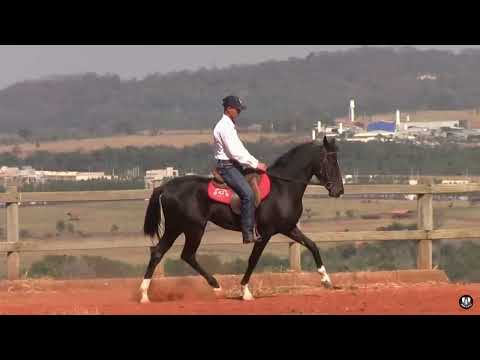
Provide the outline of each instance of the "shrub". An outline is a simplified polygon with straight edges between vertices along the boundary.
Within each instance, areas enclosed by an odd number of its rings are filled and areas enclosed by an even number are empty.
[[[379,227],[375,230],[380,231],[393,231],[412,230],[416,230],[418,229],[418,225],[416,224],[409,224],[405,225],[400,223],[394,222],[393,223],[385,227]]]
[[[346,212],[346,216],[350,219],[356,218],[355,217],[355,211],[353,210],[347,210]]]
[[[72,223],[68,223],[67,227],[67,231],[72,234],[75,233],[74,225]]]
[[[365,220],[376,220],[381,219],[381,216],[377,214],[369,214],[365,215],[362,215],[361,218]]]
[[[56,224],[56,228],[57,232],[61,233],[65,231],[66,226],[64,221],[62,220],[58,220]]]

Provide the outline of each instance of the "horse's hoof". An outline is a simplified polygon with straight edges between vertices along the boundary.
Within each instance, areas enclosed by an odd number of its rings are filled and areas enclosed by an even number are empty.
[[[255,299],[251,293],[248,287],[249,286],[242,286],[242,299],[245,301],[251,301],[255,300]]]
[[[330,277],[326,271],[324,266],[322,266],[318,271],[322,278],[321,279],[321,283],[323,287],[327,289],[331,289],[333,286]]]
[[[213,291],[216,297],[220,297],[224,295],[223,289],[221,288],[214,288]]]
[[[333,288],[333,284],[329,281],[322,281],[321,283],[323,287],[327,289],[331,289]]]

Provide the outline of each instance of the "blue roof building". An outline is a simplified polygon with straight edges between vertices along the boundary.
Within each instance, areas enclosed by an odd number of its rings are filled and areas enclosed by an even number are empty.
[[[380,121],[371,123],[367,126],[367,132],[379,131],[383,131],[393,133],[397,132],[396,131],[396,126],[395,122],[390,122]]]

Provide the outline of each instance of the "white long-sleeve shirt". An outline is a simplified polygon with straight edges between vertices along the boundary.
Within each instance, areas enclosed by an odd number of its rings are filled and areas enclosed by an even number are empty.
[[[234,122],[226,115],[224,115],[215,127],[213,132],[215,149],[215,159],[220,160],[237,160],[240,164],[249,166],[253,168],[257,168],[259,161],[249,153],[247,149],[246,149],[238,136]]]

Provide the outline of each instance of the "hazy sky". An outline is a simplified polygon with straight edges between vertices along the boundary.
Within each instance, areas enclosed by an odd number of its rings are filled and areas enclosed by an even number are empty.
[[[53,75],[74,74],[89,72],[94,72],[102,75],[108,73],[118,74],[125,79],[135,78],[140,79],[151,73],[164,73],[186,69],[193,70],[203,67],[210,68],[214,66],[223,67],[234,64],[249,64],[272,60],[283,60],[292,57],[304,57],[311,52],[326,50],[334,51],[343,49],[359,47],[360,45],[248,45],[148,45],[0,45],[0,89],[20,81]],[[440,49],[458,50],[468,48],[480,48],[480,45],[411,45],[418,48],[427,49],[435,48]]]

